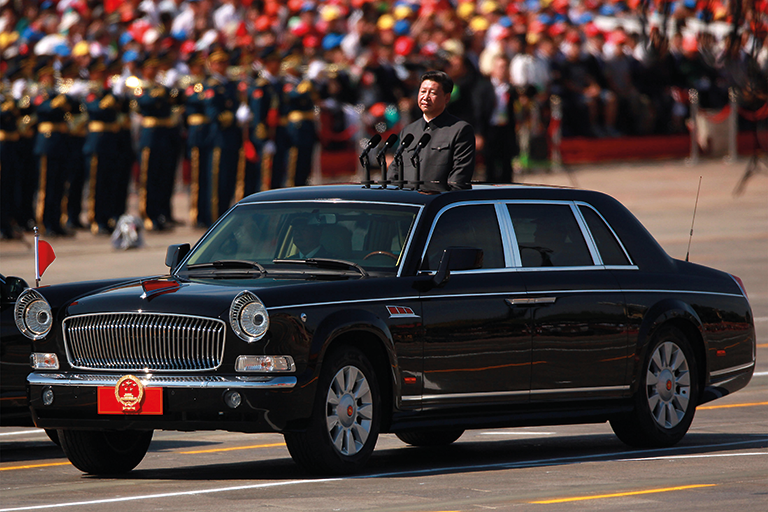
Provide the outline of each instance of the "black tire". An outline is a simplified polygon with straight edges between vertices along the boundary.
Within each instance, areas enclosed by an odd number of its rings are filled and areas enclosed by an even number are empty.
[[[306,430],[299,432],[285,432],[284,437],[289,451],[294,461],[312,474],[350,474],[360,471],[372,453],[377,441],[380,427],[381,402],[377,378],[372,366],[364,354],[355,348],[345,347],[334,352],[327,357],[321,372],[312,416]]]
[[[58,446],[61,447],[61,443],[58,436],[58,431],[54,429],[46,429],[44,430],[50,440]]]
[[[681,330],[672,326],[664,326],[654,336],[639,375],[639,387],[634,397],[634,410],[629,414],[611,419],[610,423],[613,430],[620,440],[633,447],[648,448],[657,448],[673,446],[683,438],[692,423],[699,394],[698,373],[695,356],[688,340]]]
[[[432,447],[449,445],[459,439],[465,430],[447,430],[445,431],[415,431],[397,432],[396,435],[400,440],[409,445],[421,447]]]
[[[109,475],[125,473],[135,468],[145,456],[153,436],[153,431],[96,431],[58,430],[61,446],[69,460],[75,467],[88,474],[101,475]]]

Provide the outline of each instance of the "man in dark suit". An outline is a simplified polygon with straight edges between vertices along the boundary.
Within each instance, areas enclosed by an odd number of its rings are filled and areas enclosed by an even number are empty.
[[[453,81],[446,73],[439,71],[429,71],[422,75],[417,99],[417,103],[424,116],[405,127],[400,134],[401,142],[409,133],[415,138],[403,154],[403,164],[402,175],[406,181],[416,181],[416,171],[411,158],[421,138],[426,132],[432,137],[419,154],[420,164],[420,178],[422,182],[446,184],[451,188],[468,188],[475,168],[475,134],[472,126],[445,111],[453,89]],[[390,167],[389,179],[398,180],[401,174],[401,169],[394,165]]]

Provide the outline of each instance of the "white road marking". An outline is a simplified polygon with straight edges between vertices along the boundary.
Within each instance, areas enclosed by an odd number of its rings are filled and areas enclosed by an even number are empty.
[[[540,435],[556,435],[556,432],[533,432],[519,431],[521,432],[513,431],[492,431],[488,432],[482,432],[481,435],[529,435],[533,436]]]
[[[0,436],[23,435],[46,435],[45,431],[41,429],[35,429],[33,430],[20,431],[6,432],[0,433]]]
[[[508,469],[545,466],[582,461],[586,462],[615,457],[617,461],[626,461],[625,457],[632,455],[640,455],[656,452],[688,450],[694,449],[699,450],[764,442],[768,443],[768,436],[761,439],[720,444],[680,447],[668,449],[623,451],[589,455],[513,462],[433,468],[421,470],[404,471],[357,476],[322,479],[307,479],[281,482],[267,483],[167,493],[143,495],[65,503],[56,503],[22,507],[2,508],[0,512],[10,512],[70,507],[78,507],[90,505],[101,505],[112,503],[190,496],[293,485],[331,482],[364,479],[401,477],[411,475],[424,475],[460,471],[472,471],[498,469]],[[660,456],[659,459],[666,459],[672,456]],[[641,458],[637,460],[647,460]]]
[[[624,459],[621,462],[636,461],[646,461],[663,460],[684,459],[705,458],[728,457],[755,456],[768,456],[768,452],[750,452],[746,453],[718,454],[694,455],[664,456],[646,458]]]
[[[757,372],[753,373],[753,377],[756,376],[760,376],[760,377],[764,376],[768,376],[768,371],[764,372]]]

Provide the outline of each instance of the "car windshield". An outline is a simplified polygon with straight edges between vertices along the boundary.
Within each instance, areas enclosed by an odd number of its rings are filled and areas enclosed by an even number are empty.
[[[402,260],[402,255],[418,212],[418,207],[407,205],[354,202],[281,202],[242,204],[232,209],[194,249],[181,270],[191,271],[196,268],[243,268],[245,262],[257,263],[269,272],[278,267],[282,269],[307,271],[301,264],[319,264],[323,268],[363,268],[367,272],[395,274]],[[353,264],[348,267],[333,265],[328,260],[339,260]]]

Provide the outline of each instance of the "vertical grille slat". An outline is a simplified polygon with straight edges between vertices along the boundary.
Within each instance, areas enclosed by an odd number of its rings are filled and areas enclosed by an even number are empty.
[[[145,313],[102,313],[72,317],[64,319],[64,339],[70,364],[73,368],[134,371],[141,370],[188,371],[214,369],[221,365],[225,339],[225,323],[218,319],[180,315]]]

